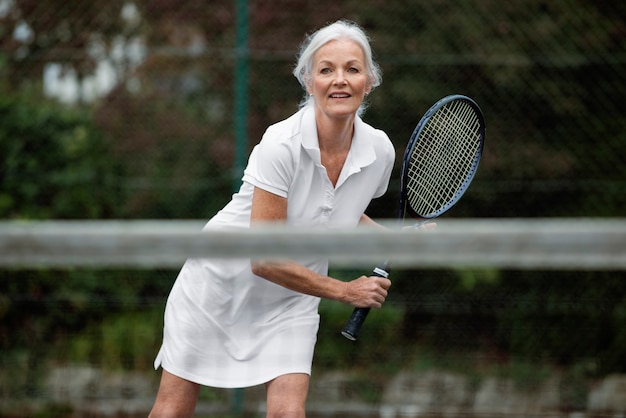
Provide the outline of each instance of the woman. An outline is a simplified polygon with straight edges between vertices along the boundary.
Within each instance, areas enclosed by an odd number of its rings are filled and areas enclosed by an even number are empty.
[[[388,279],[363,276],[347,283],[327,276],[327,261],[309,257],[292,261],[190,259],[184,265],[169,296],[165,314],[164,341],[154,365],[164,367],[161,382],[151,417],[192,416],[200,385],[231,388],[265,384],[267,393],[267,417],[304,417],[313,353],[319,321],[317,309],[321,297],[359,307],[379,308],[385,300],[390,283]],[[317,31],[304,42],[294,74],[306,91],[306,97],[299,111],[286,120],[269,127],[249,158],[240,191],[204,228],[246,228],[256,223],[278,220],[289,225],[330,228],[355,226],[359,223],[375,224],[364,212],[372,199],[380,196],[386,191],[395,156],[394,149],[386,134],[367,125],[359,117],[365,97],[381,82],[380,71],[374,62],[366,35],[355,23],[338,21]]]

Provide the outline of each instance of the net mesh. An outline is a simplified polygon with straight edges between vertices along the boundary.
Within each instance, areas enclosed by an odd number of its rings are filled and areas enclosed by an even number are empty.
[[[626,222],[614,219],[441,220],[433,231],[359,229],[355,232],[283,229],[274,225],[231,235],[200,233],[203,221],[177,221],[0,223],[0,341],[4,347],[0,362],[0,412],[13,417],[47,413],[56,416],[146,416],[156,395],[159,374],[152,370],[152,362],[160,344],[164,303],[186,254],[232,257],[285,254],[324,254],[335,260],[329,274],[346,282],[369,272],[375,264],[388,256],[393,259],[390,294],[383,308],[371,311],[355,345],[339,334],[353,308],[325,300],[320,305],[321,320],[306,416],[317,417],[407,417],[419,410],[426,416],[475,417],[490,416],[554,416],[573,409],[591,414],[622,409],[626,315]],[[265,399],[262,386],[234,391],[202,388],[196,416],[264,416]]]
[[[465,99],[457,99],[446,103],[430,116],[416,138],[409,159],[406,186],[407,201],[414,212],[425,219],[437,216],[444,212],[460,198],[469,185],[476,171],[481,156],[484,128],[481,124],[482,119],[475,108]]]

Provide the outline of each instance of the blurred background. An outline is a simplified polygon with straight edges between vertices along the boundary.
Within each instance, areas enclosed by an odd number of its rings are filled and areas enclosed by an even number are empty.
[[[530,0],[318,1],[81,0],[0,0],[0,218],[4,221],[60,219],[208,219],[227,202],[239,184],[248,154],[268,126],[295,113],[303,92],[291,73],[298,47],[306,34],[341,17],[358,22],[369,33],[377,62],[383,67],[383,84],[371,94],[365,121],[389,133],[399,156],[388,194],[372,204],[368,215],[381,219],[395,217],[400,159],[411,132],[422,114],[441,96],[458,93],[473,97],[484,110],[487,126],[486,150],[478,174],[463,200],[445,216],[463,218],[622,218],[626,201],[626,3],[606,0]],[[528,403],[540,404],[532,416],[626,412],[626,360],[626,275],[620,271],[505,271],[487,268],[478,270],[395,270],[393,292],[385,309],[374,312],[359,345],[350,345],[336,333],[352,309],[324,302],[314,375],[327,378],[312,388],[311,403],[352,400],[357,406],[336,416],[479,416],[477,400],[491,392],[494,401],[483,400],[483,412],[522,416]],[[150,367],[160,343],[163,307],[177,271],[136,269],[4,269],[0,271],[0,417],[51,416],[146,415],[159,377]],[[200,397],[208,416],[255,414],[256,391],[207,391]],[[347,280],[372,269],[366,265],[361,271],[336,270],[332,273]],[[608,385],[613,389],[600,393],[593,391]],[[450,375],[464,383],[448,384]],[[549,400],[536,396],[539,389]]]

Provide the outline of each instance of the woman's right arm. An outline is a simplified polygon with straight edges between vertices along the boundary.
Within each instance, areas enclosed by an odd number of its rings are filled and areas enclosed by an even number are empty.
[[[334,300],[357,307],[363,307],[380,308],[387,295],[387,290],[391,284],[390,280],[379,277],[370,277],[362,276],[349,282],[345,282],[326,276],[320,275],[300,264],[287,260],[264,260],[251,260],[252,273],[291,290],[318,297]],[[259,188],[255,187],[252,204],[251,221],[252,226],[256,223],[285,221],[287,214],[287,199]]]

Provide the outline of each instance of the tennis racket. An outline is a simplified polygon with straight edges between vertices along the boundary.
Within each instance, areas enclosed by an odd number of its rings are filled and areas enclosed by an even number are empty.
[[[459,200],[469,186],[477,170],[484,146],[485,127],[483,114],[476,102],[464,95],[451,95],[441,99],[426,112],[415,128],[406,147],[402,165],[398,218],[403,223],[407,213],[420,220],[419,225],[446,212]],[[355,308],[349,320],[342,330],[342,335],[351,340],[355,340],[371,308]],[[388,277],[390,270],[389,260],[373,269],[372,276]]]

